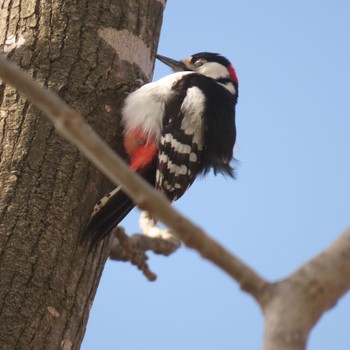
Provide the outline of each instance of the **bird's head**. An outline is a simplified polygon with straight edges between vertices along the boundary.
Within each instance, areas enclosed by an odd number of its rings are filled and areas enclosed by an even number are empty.
[[[160,61],[169,66],[176,72],[181,71],[192,71],[209,77],[219,81],[222,80],[229,79],[233,81],[235,85],[238,85],[238,79],[235,70],[228,59],[216,53],[200,52],[193,55],[183,60],[178,61],[158,54],[156,56]]]

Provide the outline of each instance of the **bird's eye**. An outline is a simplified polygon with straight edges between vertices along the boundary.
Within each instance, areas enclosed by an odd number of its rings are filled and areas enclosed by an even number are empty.
[[[206,61],[201,59],[199,60],[198,60],[193,64],[194,68],[198,68],[203,65]]]

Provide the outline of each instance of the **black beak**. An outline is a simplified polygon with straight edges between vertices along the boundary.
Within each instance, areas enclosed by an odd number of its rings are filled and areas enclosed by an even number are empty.
[[[182,62],[184,61],[177,61],[173,59],[157,54],[156,57],[159,60],[170,67],[176,72],[178,71],[182,71],[189,70],[189,68]]]

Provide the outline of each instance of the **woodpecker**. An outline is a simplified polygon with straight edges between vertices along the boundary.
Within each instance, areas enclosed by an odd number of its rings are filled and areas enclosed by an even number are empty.
[[[156,56],[158,60],[171,67],[175,72],[156,81],[146,84],[126,97],[122,111],[122,122],[124,129],[124,146],[129,159],[129,166],[163,194],[172,202],[181,197],[199,175],[205,175],[213,168],[214,174],[221,173],[234,177],[233,169],[230,164],[233,158],[233,149],[236,138],[235,111],[238,95],[238,81],[235,70],[228,59],[216,53],[199,52],[182,61],[178,61],[161,55]],[[135,205],[119,186],[99,201],[96,205],[84,234],[85,238],[91,236],[93,242],[97,242],[107,236],[110,232],[131,210]]]

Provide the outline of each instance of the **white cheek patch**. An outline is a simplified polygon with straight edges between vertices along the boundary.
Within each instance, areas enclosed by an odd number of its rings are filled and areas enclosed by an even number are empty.
[[[200,66],[196,71],[199,73],[211,78],[215,79],[226,78],[230,78],[229,72],[228,72],[227,68],[220,64],[216,62],[208,62]]]

